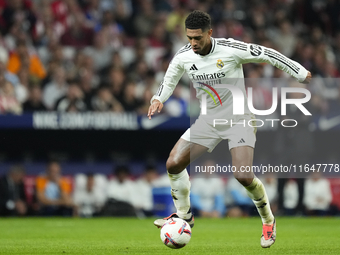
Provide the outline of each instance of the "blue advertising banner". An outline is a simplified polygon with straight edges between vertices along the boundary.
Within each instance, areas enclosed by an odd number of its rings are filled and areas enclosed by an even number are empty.
[[[26,113],[22,115],[0,115],[0,129],[25,129],[48,130],[184,130],[190,127],[190,117],[185,115],[180,117],[172,117],[164,114],[156,115],[150,120],[145,116],[141,116],[134,113],[96,113],[92,112],[80,113],[68,113],[46,112],[37,112],[33,113]],[[313,131],[317,131],[340,130],[340,114],[334,113],[325,116],[317,115],[313,117],[309,127]],[[275,130],[280,123],[279,118],[264,118],[257,115],[258,131],[264,131]],[[274,123],[274,129],[268,127]],[[275,119],[277,120],[274,122],[270,120]],[[264,125],[260,126],[263,121]]]

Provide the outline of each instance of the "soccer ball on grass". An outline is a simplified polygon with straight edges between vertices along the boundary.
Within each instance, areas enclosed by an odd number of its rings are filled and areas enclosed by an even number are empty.
[[[164,225],[162,227],[160,232],[160,236],[162,241],[166,246],[170,248],[177,249],[181,248],[188,244],[191,238],[191,228],[187,222],[186,221],[179,218],[170,218],[170,219],[166,221]]]

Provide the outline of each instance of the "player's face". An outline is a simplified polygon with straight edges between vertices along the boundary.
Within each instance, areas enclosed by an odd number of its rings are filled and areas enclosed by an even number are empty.
[[[211,48],[211,43],[210,38],[212,34],[212,29],[203,32],[202,29],[186,29],[186,34],[189,41],[192,47],[193,51],[197,54],[204,55],[208,54]]]

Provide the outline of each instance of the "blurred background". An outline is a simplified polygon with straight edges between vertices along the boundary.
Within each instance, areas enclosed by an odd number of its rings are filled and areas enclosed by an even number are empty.
[[[0,215],[5,216],[31,215],[98,216],[166,216],[173,211],[172,201],[164,163],[174,144],[190,124],[190,113],[198,114],[198,103],[190,99],[193,95],[188,77],[184,75],[161,113],[149,121],[146,117],[150,99],[156,91],[173,56],[187,41],[183,23],[189,12],[196,9],[208,12],[212,17],[213,37],[232,38],[273,48],[299,63],[312,72],[314,80],[307,88],[312,92],[312,98],[306,107],[314,114],[309,118],[291,109],[287,114],[299,122],[298,127],[289,130],[281,128],[258,130],[254,162],[277,164],[339,164],[340,148],[338,143],[340,136],[340,0],[204,0],[0,0]],[[340,206],[340,179],[314,174],[311,179],[294,178],[277,179],[274,175],[263,179],[276,215],[338,215]],[[197,215],[204,217],[244,217],[256,214],[251,201],[234,179],[193,180],[192,203]],[[246,64],[244,68],[245,76],[254,80],[265,78],[272,83],[247,82],[254,90],[254,105],[256,109],[268,109],[271,105],[271,86],[303,86],[292,81],[280,84],[287,77],[285,73],[267,64]],[[231,162],[228,154],[226,164]]]

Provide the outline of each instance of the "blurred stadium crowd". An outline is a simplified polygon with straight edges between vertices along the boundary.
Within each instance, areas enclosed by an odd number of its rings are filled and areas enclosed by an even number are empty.
[[[338,0],[321,1],[317,0],[254,0],[250,1],[220,0],[145,0],[0,0],[0,27],[1,31],[0,44],[0,114],[50,110],[66,112],[101,111],[126,112],[133,111],[144,115],[147,111],[150,99],[155,92],[173,55],[187,42],[184,29],[184,20],[190,11],[196,9],[207,11],[211,15],[214,29],[213,36],[229,38],[255,43],[276,49],[291,58],[299,62],[313,73],[313,77],[327,78],[340,76],[340,23],[339,19],[340,5]],[[177,117],[188,112],[190,94],[188,77],[184,77],[165,106],[165,112]],[[322,112],[327,112],[328,100],[339,100],[339,88],[338,84],[320,82],[309,87],[314,95],[312,102]],[[247,64],[245,68],[246,76],[252,78],[268,77],[273,78],[286,77],[284,73],[269,65]],[[269,88],[260,88],[258,109],[271,103],[270,96],[267,98]]]
[[[25,176],[24,168],[18,165],[12,166],[6,175],[0,178],[0,216],[79,216],[84,217],[107,216],[130,216],[135,217],[166,216],[174,211],[170,189],[170,185],[167,174],[159,175],[156,168],[152,166],[146,166],[145,171],[137,178],[131,175],[129,167],[122,165],[115,167],[111,175],[96,174],[90,173],[86,175],[81,173],[71,176],[63,176],[61,165],[55,161],[51,161],[46,166],[46,171],[37,176]],[[274,215],[300,215],[315,216],[336,215],[340,213],[339,189],[340,185],[339,179],[327,179],[322,177],[320,173],[313,173],[311,177],[305,181],[302,207],[299,209],[299,190],[297,180],[289,179],[283,190],[283,198],[280,202],[278,190],[278,181],[274,175],[266,175],[261,178],[266,188]],[[199,217],[244,217],[257,215],[256,208],[244,189],[235,178],[214,178],[209,172],[201,176],[192,177],[191,198],[191,203],[194,214]],[[211,165],[212,161],[206,161],[206,165]]]
[[[88,111],[104,112],[135,112],[146,115],[151,97],[156,91],[173,56],[187,41],[184,29],[184,21],[188,13],[195,9],[207,11],[211,16],[213,24],[213,36],[237,39],[249,43],[255,43],[275,49],[301,64],[312,72],[314,80],[308,87],[313,94],[309,108],[312,113],[327,114],[334,105],[340,110],[340,87],[338,82],[329,78],[340,78],[340,0],[130,0],[0,0],[0,114],[19,114],[36,111],[80,112]],[[151,167],[139,179],[131,178],[127,167],[116,168],[112,179],[106,176],[81,174],[68,178],[61,176],[59,163],[53,162],[47,166],[46,175],[28,178],[19,167],[13,167],[0,181],[1,215],[125,215],[148,216],[154,213],[153,189],[170,186],[166,176],[157,176],[158,171]],[[340,192],[340,184],[336,179],[330,180],[316,176],[300,185],[298,180],[290,180],[283,184],[271,177],[264,180],[273,208],[286,214],[302,213],[324,215],[339,210],[340,202],[336,200],[337,206],[333,207],[336,197],[330,192],[332,185]],[[233,180],[201,178],[193,181],[191,202],[201,216],[211,217],[252,215],[255,211],[250,200]],[[289,114],[299,121],[299,126],[294,131],[281,129],[272,150],[282,161],[297,164],[309,162],[313,155],[313,138],[308,128],[311,120],[288,110]],[[254,108],[267,110],[271,105],[271,90],[267,83],[260,84],[256,79],[288,78],[285,73],[267,64],[246,64],[244,68],[245,76],[251,79],[246,84],[254,89]],[[184,76],[168,101],[164,105],[164,112],[172,116],[180,116],[189,112],[193,95],[188,77]],[[271,86],[304,86],[293,82],[276,84],[274,79]],[[305,209],[297,208],[303,204]]]

